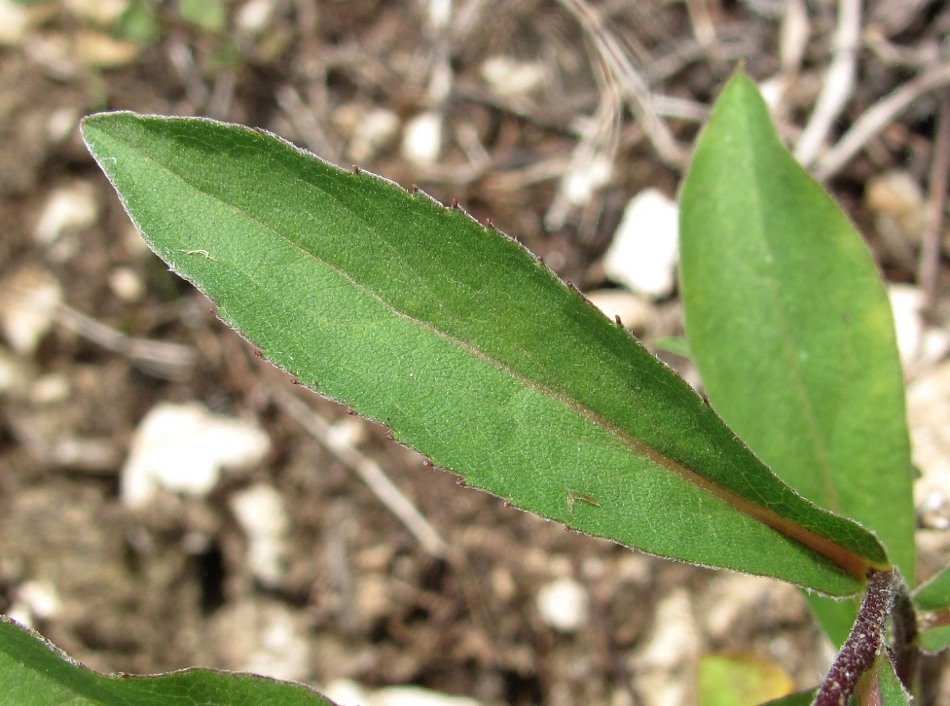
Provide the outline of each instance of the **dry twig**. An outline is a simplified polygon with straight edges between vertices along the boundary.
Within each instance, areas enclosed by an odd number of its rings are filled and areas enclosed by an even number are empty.
[[[921,249],[918,276],[918,281],[923,294],[923,311],[932,312],[937,296],[945,208],[947,203],[948,177],[950,173],[950,91],[945,91],[941,97],[938,121],[934,143],[929,182],[929,197],[927,209],[927,222]]]
[[[660,118],[654,105],[649,86],[644,76],[637,68],[615,34],[608,30],[603,16],[589,3],[584,0],[561,0],[561,4],[575,17],[583,29],[587,32],[600,56],[623,91],[634,115],[641,124],[651,144],[663,162],[678,169],[685,165],[687,151],[676,140],[667,126]]]
[[[161,378],[178,379],[185,377],[194,365],[196,353],[191,347],[179,344],[136,337],[130,337],[60,302],[56,310],[55,319],[62,326],[108,350],[128,357],[132,363],[142,370]]]
[[[852,95],[857,69],[857,56],[859,48],[861,19],[861,0],[841,0],[838,6],[838,23],[833,42],[833,57],[815,108],[796,146],[795,156],[804,165],[810,165],[818,154],[833,124]]]
[[[429,554],[437,558],[447,558],[448,546],[439,534],[414,506],[389,479],[378,465],[334,432],[333,427],[311,409],[307,404],[287,390],[276,388],[270,394],[281,409],[300,424],[310,434],[350,469],[354,471],[383,504],[389,510],[398,518]]]
[[[871,106],[853,125],[837,144],[818,160],[813,173],[821,181],[827,180],[841,169],[868,141],[882,130],[899,114],[921,96],[950,84],[950,63],[944,63],[929,70],[912,80]]]

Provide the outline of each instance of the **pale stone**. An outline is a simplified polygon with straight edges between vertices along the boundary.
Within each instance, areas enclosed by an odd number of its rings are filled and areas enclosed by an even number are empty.
[[[612,280],[641,295],[657,299],[670,295],[675,287],[675,271],[679,256],[678,229],[678,206],[657,189],[648,188],[629,201],[611,244],[603,258],[604,273]]]
[[[31,28],[32,10],[12,0],[0,0],[0,46],[16,46],[22,42]]]
[[[480,67],[480,73],[482,78],[492,89],[496,94],[507,97],[515,97],[529,94],[540,86],[544,79],[544,68],[541,62],[535,61],[525,61],[504,55],[495,55],[485,60]]]
[[[41,212],[34,234],[35,240],[42,245],[50,246],[66,232],[80,230],[92,226],[98,218],[98,205],[91,183],[80,181],[57,189],[50,194]]]
[[[340,706],[479,706],[479,702],[471,698],[462,696],[453,696],[416,686],[392,686],[372,691],[352,680],[340,679],[332,682],[323,689],[323,693]]]
[[[63,606],[62,600],[56,586],[48,580],[31,580],[20,585],[16,590],[16,600],[28,609],[33,618],[41,620],[47,620],[55,617],[61,613]]]
[[[214,415],[198,402],[181,405],[162,403],[151,409],[136,429],[129,455],[121,474],[121,495],[123,503],[132,508],[144,506],[162,489],[197,497],[204,496],[214,488],[223,470],[260,463],[270,447],[269,437],[257,427],[241,420]]]
[[[284,577],[289,549],[288,544],[288,535],[290,522],[283,499],[279,492],[271,486],[264,484],[256,484],[237,493],[230,501],[231,508],[248,541],[247,554],[247,563],[252,573],[264,586],[275,587],[280,585]]]
[[[63,296],[59,283],[51,273],[35,267],[27,267],[6,278],[0,286],[3,295],[0,299],[0,326],[6,339],[15,353],[31,355],[54,323],[54,318]]]
[[[396,113],[390,110],[382,108],[373,108],[361,113],[356,120],[353,130],[353,134],[348,148],[351,158],[358,163],[366,161],[374,157],[382,149],[394,141],[398,133],[399,127],[399,119]]]
[[[434,164],[438,160],[442,146],[442,115],[436,111],[426,111],[412,118],[404,127],[402,146],[402,156],[414,164],[425,166]]]
[[[119,266],[115,268],[109,273],[108,280],[110,290],[121,300],[128,303],[134,303],[140,301],[143,297],[145,293],[145,286],[139,274],[132,268]]]
[[[950,362],[945,362],[937,367],[922,374],[909,385],[907,392],[908,416],[911,432],[914,460],[923,475],[914,484],[915,497],[918,508],[926,515],[928,525],[932,527],[950,526]]]
[[[258,35],[268,28],[272,22],[275,6],[274,0],[250,0],[241,6],[236,15],[236,26],[243,32],[250,35]]]
[[[591,159],[575,163],[562,179],[561,191],[569,203],[574,206],[583,206],[590,202],[593,195],[596,191],[609,183],[613,174],[613,166],[611,160],[602,154],[597,154]]]
[[[572,633],[578,631],[587,623],[589,610],[589,595],[582,585],[572,578],[561,578],[542,586],[537,595],[536,601],[539,612],[544,622],[557,631],[565,633]]]
[[[608,319],[615,320],[618,316],[623,326],[630,330],[641,329],[647,326],[655,317],[656,313],[653,305],[625,289],[603,289],[584,294]]]

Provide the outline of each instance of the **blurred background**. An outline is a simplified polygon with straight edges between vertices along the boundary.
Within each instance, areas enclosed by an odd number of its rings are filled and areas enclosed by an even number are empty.
[[[371,704],[388,685],[416,685],[446,705],[694,704],[701,657],[725,653],[759,677],[762,698],[816,685],[834,653],[814,628],[798,591],[777,582],[693,568],[643,556],[505,507],[497,498],[467,490],[344,409],[297,388],[216,319],[207,302],[149,253],[81,143],[77,127],[83,114],[111,109],[217,118],[266,128],[342,166],[359,166],[461,206],[526,244],[695,383],[688,360],[675,354],[682,325],[675,281],[676,194],[694,139],[722,85],[739,65],[761,84],[783,136],[801,161],[832,191],[865,235],[891,288],[908,382],[909,414],[921,477],[917,489],[922,578],[950,561],[950,404],[947,184],[950,141],[950,5],[928,0],[650,0],[641,2],[557,0],[0,0],[0,610],[34,626],[82,662],[100,671],[155,672],[193,665],[255,671],[318,685],[343,702]]]

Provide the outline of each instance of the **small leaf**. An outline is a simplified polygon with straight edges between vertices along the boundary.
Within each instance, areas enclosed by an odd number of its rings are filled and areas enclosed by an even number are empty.
[[[184,20],[195,25],[204,31],[214,33],[221,32],[225,29],[227,21],[227,8],[222,0],[178,0],[180,15]]]
[[[806,173],[783,146],[757,88],[749,78],[740,73],[727,84],[699,141],[681,196],[681,279],[689,346],[712,405],[761,459],[789,484],[813,502],[854,519],[876,532],[911,586],[914,580],[915,556],[910,446],[905,417],[904,388],[889,302],[879,274],[866,244],[833,199]],[[847,635],[854,609],[829,606],[819,611],[839,642]]]
[[[916,608],[920,614],[921,633],[918,638],[922,647],[929,652],[939,652],[950,647],[950,565],[920,587],[914,592],[913,600]]]
[[[585,532],[665,557],[777,577],[832,595],[851,595],[862,588],[869,567],[887,567],[887,556],[875,538],[855,524],[809,504],[774,477],[680,378],[554,275],[517,243],[424,195],[411,194],[372,174],[342,171],[265,132],[211,121],[114,113],[88,117],[82,126],[87,145],[114,185],[131,216],[155,252],[218,304],[220,316],[244,333],[273,362],[323,394],[391,427],[395,438],[429,456],[434,463],[464,476],[468,484],[494,493],[517,505]]]
[[[950,566],[947,566],[915,591],[913,597],[916,608],[922,611],[950,610]]]
[[[920,645],[926,652],[934,654],[938,653],[950,648],[950,625],[944,625],[942,626],[930,627],[923,629],[918,637],[918,641]]]
[[[699,665],[699,684],[700,706],[756,706],[767,699],[773,699],[786,696],[792,692],[794,683],[785,671],[773,662],[751,653],[703,655]]]
[[[794,694],[767,702],[761,706],[811,706],[818,689],[812,689],[806,691],[798,692]]]
[[[860,703],[877,704],[881,706],[910,706],[912,700],[910,695],[900,682],[890,658],[885,654],[881,654],[877,658],[873,667],[862,679],[862,689]]]
[[[331,702],[303,685],[284,682],[257,676],[202,669],[192,669],[156,676],[105,676],[91,671],[73,661],[37,634],[15,623],[4,616],[0,616],[0,697],[3,703],[21,706],[56,706],[67,703],[73,706],[96,706],[113,704],[127,706],[253,706],[269,703],[284,706],[334,706]]]

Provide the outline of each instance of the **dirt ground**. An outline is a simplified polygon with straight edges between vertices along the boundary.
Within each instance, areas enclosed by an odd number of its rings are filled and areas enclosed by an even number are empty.
[[[585,3],[581,0],[351,1],[251,0],[197,3],[142,0],[81,0],[23,3],[0,0],[0,562],[0,609],[28,621],[79,660],[97,670],[148,673],[194,665],[266,672],[323,686],[348,678],[369,688],[409,683],[494,704],[695,704],[696,659],[708,651],[743,651],[776,663],[803,689],[816,684],[831,657],[796,590],[776,582],[707,571],[639,555],[503,506],[499,499],[466,490],[340,407],[296,388],[214,318],[207,303],[146,250],[78,138],[78,118],[102,109],[208,116],[267,128],[337,163],[358,165],[462,206],[522,241],[585,292],[611,287],[599,262],[631,197],[650,185],[674,197],[689,147],[713,99],[738,63],[780,97],[775,111],[784,136],[795,144],[812,117],[842,30],[836,3],[708,0]],[[947,419],[947,391],[927,376],[945,370],[949,232],[944,226],[929,257],[925,213],[945,213],[939,166],[950,150],[950,128],[950,8],[938,0],[864,2],[854,53],[856,80],[811,162],[865,234],[888,280],[904,286],[928,312],[918,333],[925,342],[907,372],[938,405],[910,419]],[[122,501],[122,476],[139,424],[159,403],[192,403],[264,431],[270,447],[255,464],[227,471],[206,495],[162,490],[139,508]],[[921,463],[934,485],[920,498],[921,574],[930,575],[950,558],[947,481],[950,441]],[[237,508],[246,491],[264,487],[285,517],[276,575],[254,569],[248,526]],[[438,557],[353,469],[354,455],[383,471],[434,532],[457,550],[454,560]],[[676,293],[639,301],[645,312],[635,331],[648,343],[683,333]],[[577,620],[560,625],[541,610],[539,595],[567,585]],[[882,98],[908,91],[908,102],[876,124],[863,122]],[[865,133],[850,152],[842,135],[856,126]],[[21,316],[25,298],[41,317]]]

